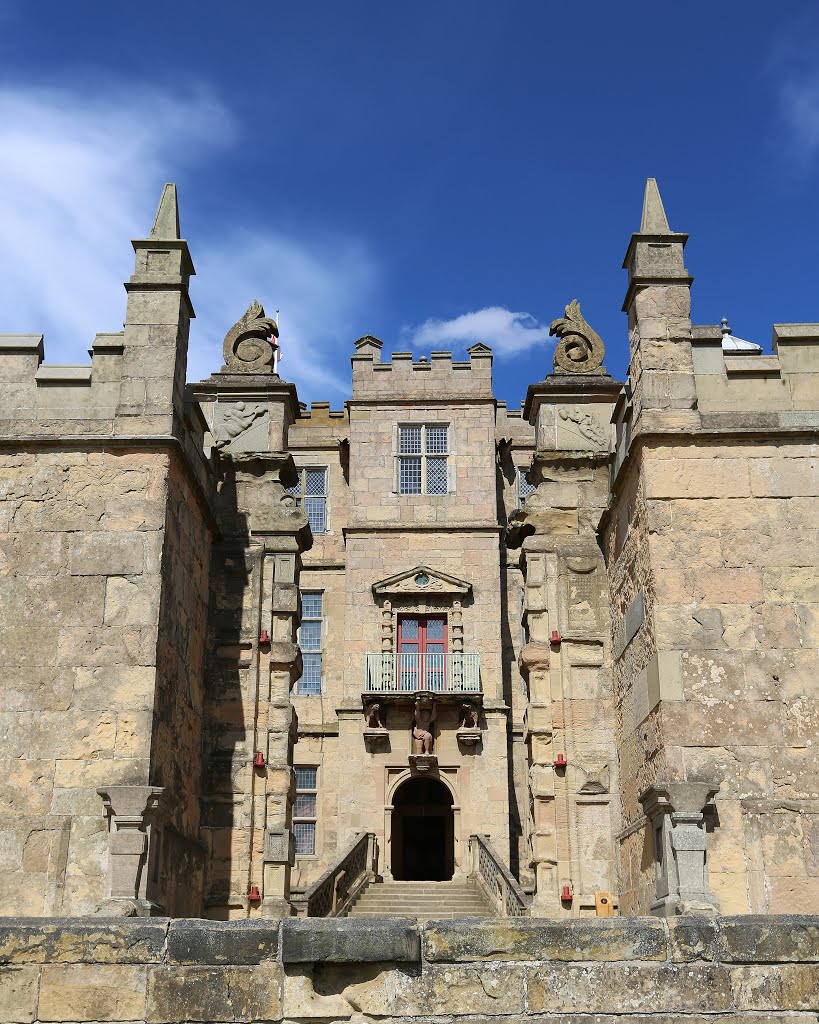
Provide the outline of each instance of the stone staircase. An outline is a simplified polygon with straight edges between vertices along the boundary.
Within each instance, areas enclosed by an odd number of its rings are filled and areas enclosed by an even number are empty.
[[[399,916],[416,918],[420,920],[468,917],[486,917],[495,916],[495,912],[476,883],[468,879],[442,882],[422,881],[412,882],[396,881],[371,883],[361,892],[348,912],[348,917]]]

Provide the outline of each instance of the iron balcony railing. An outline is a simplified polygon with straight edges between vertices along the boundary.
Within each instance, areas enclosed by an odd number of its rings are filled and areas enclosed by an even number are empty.
[[[370,653],[365,655],[365,691],[372,693],[399,693],[419,691],[427,691],[441,693],[480,693],[480,654],[461,652],[427,654],[391,653]]]

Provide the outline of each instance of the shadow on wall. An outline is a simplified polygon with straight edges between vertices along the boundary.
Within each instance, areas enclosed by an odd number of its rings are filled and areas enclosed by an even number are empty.
[[[244,798],[253,791],[253,712],[255,693],[244,692],[248,686],[258,686],[258,677],[252,671],[256,656],[256,645],[247,629],[243,630],[245,597],[259,587],[260,556],[254,559],[249,547],[249,526],[247,516],[238,510],[235,477],[229,462],[221,460],[216,513],[223,537],[214,547],[210,580],[206,657],[200,833],[205,850],[204,916],[223,921],[246,909],[253,824],[253,800]],[[233,863],[238,850],[244,851],[245,875],[242,862]]]

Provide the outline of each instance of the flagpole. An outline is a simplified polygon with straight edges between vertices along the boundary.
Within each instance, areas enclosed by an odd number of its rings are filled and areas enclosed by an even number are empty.
[[[274,372],[277,376],[279,372],[280,352],[280,340],[278,335],[279,321],[279,311],[277,308],[276,312],[275,321],[277,329],[277,346],[274,355]]]

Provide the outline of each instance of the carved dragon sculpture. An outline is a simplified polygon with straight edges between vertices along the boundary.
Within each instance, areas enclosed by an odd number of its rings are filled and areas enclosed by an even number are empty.
[[[579,301],[574,299],[565,307],[564,316],[553,321],[549,331],[550,336],[556,335],[559,339],[554,356],[554,372],[583,373],[591,373],[600,368],[605,354],[604,344],[601,338],[585,320],[581,313]]]
[[[264,307],[255,299],[240,319],[227,333],[223,344],[224,369],[228,372],[259,373],[269,372],[277,346],[272,337],[278,338],[278,328],[275,321],[265,315]]]

